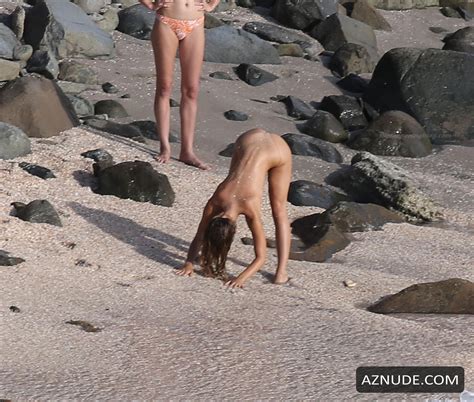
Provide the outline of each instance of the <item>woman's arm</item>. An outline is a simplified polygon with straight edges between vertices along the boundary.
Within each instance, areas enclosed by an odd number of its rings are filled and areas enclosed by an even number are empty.
[[[194,264],[200,252],[204,236],[205,231],[210,221],[213,217],[215,215],[214,211],[214,207],[210,199],[206,205],[204,209],[202,217],[196,234],[190,246],[185,263],[182,268],[178,270],[177,274],[181,276],[191,276],[194,270]]]
[[[264,264],[266,255],[266,239],[261,220],[259,215],[255,215],[257,216],[245,217],[253,238],[254,244],[255,257],[251,264],[236,278],[227,282],[226,285],[231,288],[242,288],[245,282],[252,276],[261,269]]]

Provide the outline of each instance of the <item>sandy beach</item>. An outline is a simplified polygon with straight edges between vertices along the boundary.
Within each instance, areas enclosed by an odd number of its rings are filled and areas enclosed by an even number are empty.
[[[435,225],[388,224],[380,231],[352,233],[352,243],[326,263],[289,261],[290,285],[278,286],[270,284],[276,265],[276,251],[270,248],[264,269],[242,290],[227,290],[220,281],[198,275],[186,279],[175,275],[175,268],[182,264],[198,224],[204,204],[226,174],[230,160],[217,154],[243,132],[257,126],[281,134],[297,131],[283,104],[269,99],[277,95],[295,95],[308,102],[318,102],[326,95],[341,93],[329,71],[321,63],[287,57],[281,65],[261,66],[282,78],[256,89],[242,82],[210,79],[211,71],[232,71],[232,65],[204,63],[197,135],[198,154],[211,163],[213,170],[204,172],[174,161],[160,166],[151,156],[158,144],[150,140],[146,145],[77,127],[48,139],[32,139],[32,154],[10,161],[0,160],[0,248],[26,261],[14,267],[0,267],[1,294],[0,307],[1,334],[0,399],[19,400],[319,400],[458,399],[456,394],[421,395],[359,394],[355,388],[355,369],[360,366],[438,366],[464,366],[466,377],[465,389],[474,392],[474,317],[466,315],[383,315],[367,312],[366,307],[380,298],[416,283],[455,278],[474,280],[474,171],[473,166],[474,148],[454,145],[437,147],[431,155],[418,159],[392,157],[387,159],[410,172],[414,182],[440,206],[446,221]],[[150,162],[156,170],[167,175],[177,195],[173,207],[165,207],[93,193],[92,161],[81,156],[81,152],[102,147],[111,153],[116,162],[139,160]],[[101,82],[110,81],[132,97],[120,100],[131,114],[130,120],[153,119],[152,103],[155,81],[150,43],[114,32],[117,50],[116,59],[83,61],[97,69]],[[396,46],[442,47],[441,35],[430,32],[429,26],[440,26],[452,31],[474,23],[445,18],[436,9],[381,12],[394,28],[392,33],[376,31],[380,54]],[[46,198],[58,209],[64,227],[27,223],[11,215],[11,202],[26,202]],[[295,156],[293,178],[321,182],[341,166],[314,158]],[[251,234],[241,218],[227,266],[230,274],[238,274],[253,257],[253,249],[239,240]],[[45,181],[24,172],[17,163],[24,160],[51,168],[58,178]],[[267,194],[262,208],[266,236],[275,237]],[[251,117],[247,122],[227,121],[222,112],[231,109],[247,112]],[[245,9],[224,14],[238,25],[256,17]],[[287,206],[291,220],[323,209]],[[83,319],[101,330],[91,334],[65,322]],[[337,144],[347,166],[356,151]],[[96,100],[113,96],[88,90],[82,96]],[[176,107],[172,113],[172,129],[179,134],[179,115]],[[179,77],[177,73],[173,98],[179,100]],[[342,284],[348,278],[358,284],[350,289]],[[19,307],[21,313],[11,313],[9,306]]]

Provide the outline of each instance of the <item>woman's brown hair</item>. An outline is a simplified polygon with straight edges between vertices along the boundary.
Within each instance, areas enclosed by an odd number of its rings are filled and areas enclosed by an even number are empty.
[[[227,275],[225,271],[225,266],[227,255],[233,240],[236,228],[236,225],[227,218],[215,217],[210,222],[205,232],[203,242],[201,258],[201,264],[204,270],[205,275],[221,279],[226,279]]]

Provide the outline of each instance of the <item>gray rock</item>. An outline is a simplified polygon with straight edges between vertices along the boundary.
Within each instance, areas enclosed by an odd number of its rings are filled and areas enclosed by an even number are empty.
[[[366,48],[372,60],[376,62],[379,58],[377,51],[377,45],[375,33],[371,27],[363,23],[349,17],[339,14],[333,14],[321,23],[311,31],[311,35],[315,38],[323,45],[326,50],[337,51],[343,45],[347,43],[353,43],[362,46]]]
[[[368,124],[367,120],[359,103],[355,98],[345,95],[332,95],[324,97],[319,106],[320,110],[326,111],[334,115],[342,124],[345,129],[351,131],[365,128]]]
[[[269,72],[259,68],[250,64],[242,63],[234,69],[234,70],[239,78],[248,84],[252,86],[258,86],[274,81],[279,78],[279,77]]]
[[[33,48],[29,45],[20,45],[22,46],[17,46],[14,50],[13,56],[14,60],[16,60],[20,61],[24,63],[29,60],[29,59],[33,54]]]
[[[139,39],[146,40],[150,40],[151,33],[156,17],[156,12],[152,11],[140,4],[137,4],[119,11],[118,15],[119,17],[119,23],[116,29],[121,32],[132,36]]]
[[[107,83],[102,84],[102,88],[105,93],[114,94],[118,93],[119,91],[119,89],[113,84],[109,82],[105,82]]]
[[[342,163],[342,157],[335,147],[329,143],[305,134],[286,134],[281,137],[288,143],[293,155],[313,156],[332,163]]]
[[[226,25],[215,28],[206,30],[206,40],[204,60],[209,62],[238,64],[242,63],[253,64],[280,64],[281,62],[277,51],[272,45],[256,36],[241,29],[236,29]]]
[[[229,80],[233,80],[233,78],[226,72],[217,71],[209,74],[210,77],[217,79]]]
[[[166,175],[161,174],[154,170],[150,163],[141,161],[135,161],[133,162],[124,162],[110,167],[100,171],[98,178],[99,186],[96,192],[103,195],[114,195],[120,198],[129,199],[141,202],[149,202],[156,205],[168,206],[172,206],[175,198],[175,194]]]
[[[440,210],[429,197],[424,194],[414,185],[407,172],[393,164],[367,152],[357,154],[352,158],[351,167],[328,179],[330,184],[341,188],[357,202],[378,204],[402,213],[409,221],[416,222],[436,221],[442,218]]]
[[[252,21],[254,22],[249,22],[244,25],[243,28],[246,31],[256,35],[264,40],[284,44],[290,44],[294,43],[305,42],[311,39],[310,37],[298,31],[290,29],[273,24],[265,22],[260,22]]]
[[[23,38],[24,29],[24,26],[26,14],[25,10],[23,6],[20,5],[15,8],[15,10],[11,13],[10,18],[10,23],[12,30],[19,41]]]
[[[0,89],[0,120],[18,127],[22,130],[30,137],[38,137],[42,138],[56,135],[75,126],[79,125],[79,121],[75,112],[68,98],[57,85],[54,81],[42,77],[26,76],[9,82],[7,85]]]
[[[341,193],[335,191],[325,186],[306,180],[299,180],[291,182],[288,197],[288,201],[292,204],[298,206],[313,206],[321,208],[330,208],[340,201],[347,201],[349,200],[347,196]]]
[[[157,134],[156,123],[150,120],[144,120],[140,121],[134,121],[129,124],[139,129],[143,137],[154,140],[158,140],[159,139]],[[178,143],[180,138],[174,133],[170,131],[169,140],[170,143]]]
[[[284,25],[301,30],[306,30],[315,24],[325,20],[328,16],[337,12],[337,1],[333,0],[276,0],[276,1],[272,9],[272,15],[276,20]]]
[[[21,45],[16,36],[14,32],[4,24],[0,22],[0,58],[5,59],[14,60],[14,49]]]
[[[450,7],[442,7],[440,10],[441,14],[442,14],[447,17],[452,18],[462,18],[461,14],[455,9]]]
[[[58,0],[38,0],[26,15],[24,38],[26,43],[32,45],[35,50],[49,50],[59,59],[71,57],[104,58],[113,57],[115,51],[113,39],[110,34],[100,29],[82,9],[70,1]]]
[[[380,112],[392,110],[400,110],[413,116],[424,128],[434,144],[461,143],[474,138],[474,82],[474,56],[466,53],[435,49],[424,49],[401,48],[391,50],[385,54],[378,64],[374,72],[368,88],[364,95],[364,100]]]
[[[231,143],[223,150],[218,153],[220,156],[227,157],[232,157],[235,147],[235,143]]]
[[[114,122],[109,120],[93,119],[87,119],[84,123],[88,126],[94,128],[98,130],[107,132],[121,137],[128,138],[132,139],[138,142],[145,142],[140,130],[136,127],[130,124],[123,124]]]
[[[50,51],[42,50],[38,50],[33,53],[33,56],[29,59],[26,67],[28,72],[33,73],[37,73],[42,75],[50,79],[57,79],[59,72],[59,66],[58,62],[54,56]]]
[[[75,61],[62,61],[59,65],[59,73],[58,77],[60,80],[78,83],[93,85],[97,85],[99,81],[97,72],[92,68],[79,62]]]
[[[348,136],[347,132],[341,123],[330,113],[322,110],[319,110],[314,113],[312,117],[299,128],[300,131],[313,137],[322,140],[334,143],[343,142],[347,140]]]
[[[366,151],[376,155],[414,157],[421,157],[429,155],[432,150],[431,140],[421,125],[412,116],[400,111],[389,111],[382,114],[368,126],[368,128],[349,141],[347,145],[354,149]]]
[[[17,157],[26,155],[31,153],[31,144],[30,140],[26,134],[19,128],[4,122],[0,122],[0,159],[13,159]]]
[[[125,108],[117,101],[110,99],[102,100],[95,103],[94,108],[94,113],[98,115],[105,114],[112,118],[121,118],[129,116]]]
[[[67,96],[71,103],[77,115],[80,117],[93,115],[94,113],[94,107],[90,101],[86,99],[79,96],[75,95],[68,94]]]
[[[404,289],[398,293],[384,297],[376,303],[368,307],[369,311],[382,314],[405,313],[444,314],[474,314],[474,283],[464,279],[454,278],[435,282],[416,284]]]
[[[108,1],[106,0],[72,0],[72,2],[78,5],[82,10],[88,14],[97,13],[103,8],[107,5]]]
[[[292,44],[279,44],[276,48],[280,56],[297,57],[303,57],[305,53],[304,52],[302,48],[299,44],[294,43]]]
[[[225,25],[225,23],[220,19],[214,15],[209,13],[206,13],[205,16],[204,26],[206,29],[210,29],[218,27]]]
[[[118,10],[117,10],[113,8],[110,8],[101,15],[102,18],[97,21],[96,22],[99,28],[107,32],[111,33],[118,27],[119,23],[119,21]]]
[[[302,100],[296,97],[292,96],[287,96],[280,101],[286,105],[288,115],[297,119],[301,120],[305,120],[310,119],[314,115],[315,111],[312,107]]]
[[[237,0],[221,0],[217,6],[213,11],[213,12],[218,13],[225,11],[228,11],[233,10],[237,8],[236,1]]]
[[[375,30],[392,31],[391,26],[381,14],[381,13],[374,8],[367,0],[354,0],[356,1],[344,4],[345,6],[349,5],[349,12],[348,16],[354,19],[364,23],[370,26]]]
[[[15,216],[22,220],[33,223],[44,223],[56,226],[63,227],[62,223],[58,214],[54,207],[46,200],[35,200],[26,205],[22,203],[18,202],[11,203],[15,209]]]
[[[329,65],[329,68],[340,77],[344,77],[351,73],[357,74],[364,73],[372,73],[376,65],[374,61],[370,56],[366,48],[363,46],[352,43],[346,43],[341,46],[334,54],[331,58]]]
[[[72,81],[64,81],[58,80],[56,82],[63,92],[76,95],[81,93],[85,91],[98,91],[101,89],[99,85],[87,84],[71,82]]]

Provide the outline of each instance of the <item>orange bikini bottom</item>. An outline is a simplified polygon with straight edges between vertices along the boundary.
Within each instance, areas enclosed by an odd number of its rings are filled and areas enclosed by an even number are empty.
[[[160,14],[157,14],[157,19],[161,22],[169,26],[172,31],[176,34],[178,40],[182,40],[193,31],[193,29],[203,24],[204,22],[204,16],[197,19],[191,20],[184,20],[176,19],[164,16]]]

